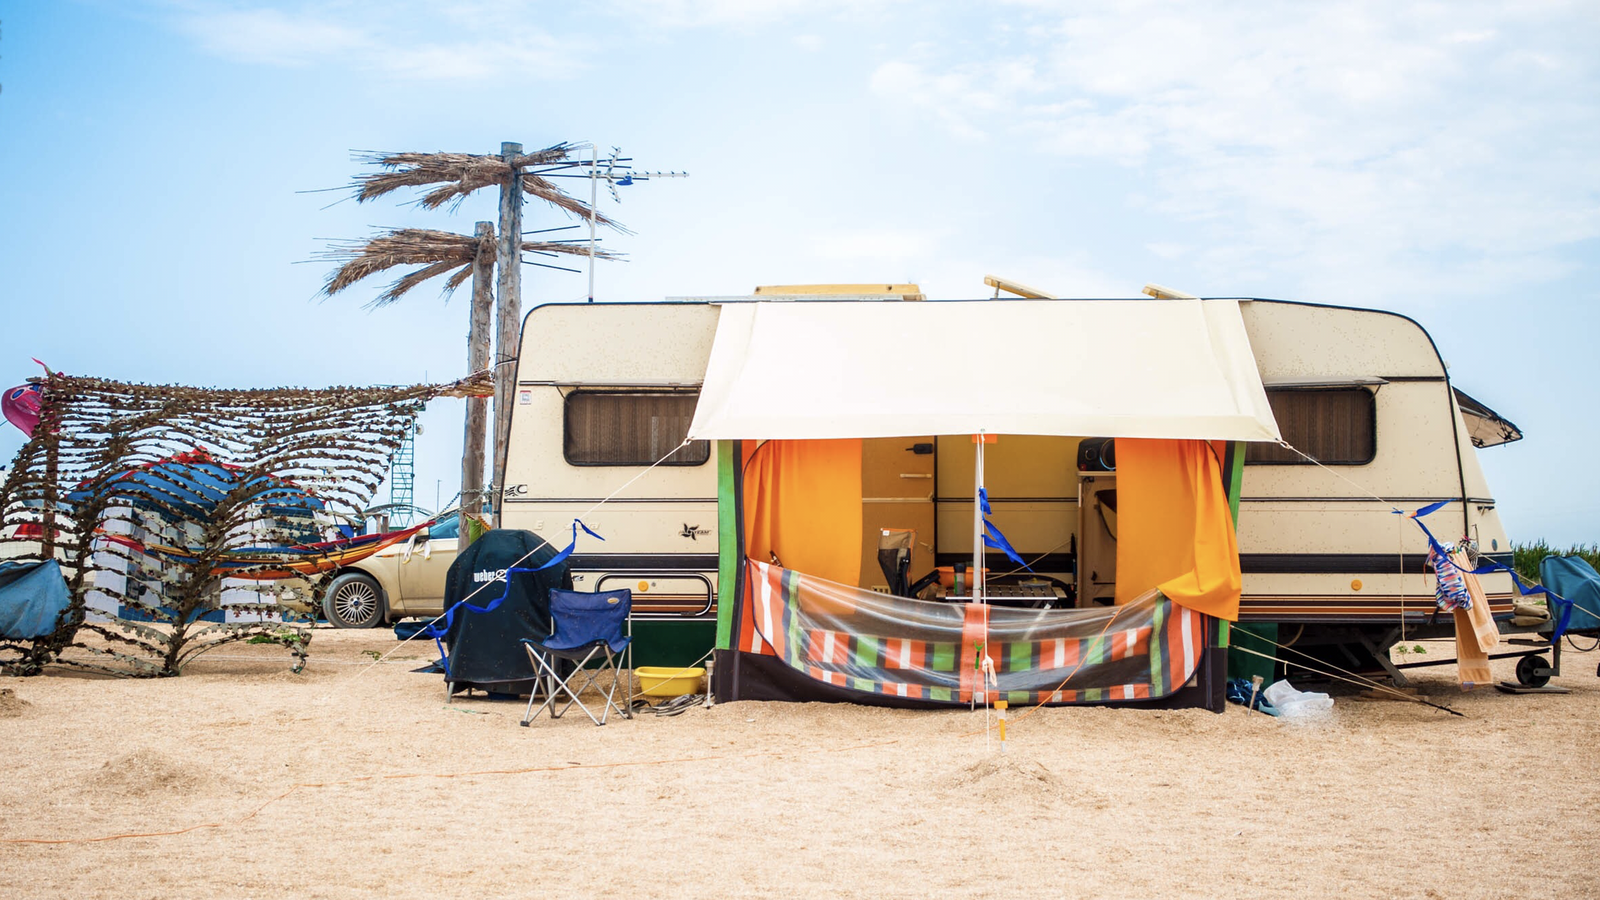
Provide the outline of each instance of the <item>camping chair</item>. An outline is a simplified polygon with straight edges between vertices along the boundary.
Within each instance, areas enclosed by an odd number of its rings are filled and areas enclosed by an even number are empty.
[[[910,596],[908,575],[915,536],[915,530],[884,528],[880,533],[878,548],[878,562],[887,582],[887,590],[890,595],[903,597]]]
[[[543,641],[523,639],[523,644],[533,662],[548,680],[550,688],[542,705],[535,711],[536,697],[531,697],[521,725],[526,726],[540,713],[548,709],[552,719],[558,718],[576,702],[596,725],[605,725],[611,710],[615,710],[625,718],[631,718],[632,679],[630,674],[625,707],[617,705],[615,695],[621,672],[616,663],[632,641],[628,634],[631,610],[631,591],[626,589],[593,593],[559,590],[550,591],[550,609],[554,633]],[[614,674],[609,689],[603,696],[605,705],[598,719],[578,696],[590,687],[607,668]],[[575,665],[564,677],[552,663],[553,659],[567,660]],[[587,679],[575,690],[570,683],[582,673]],[[559,711],[554,707],[563,692],[569,698]],[[598,658],[600,665],[592,670],[587,666]]]

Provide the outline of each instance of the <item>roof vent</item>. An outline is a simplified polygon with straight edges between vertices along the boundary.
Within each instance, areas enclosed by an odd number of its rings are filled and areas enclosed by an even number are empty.
[[[1143,293],[1158,299],[1201,299],[1195,295],[1153,283],[1147,283],[1142,290]]]
[[[788,298],[817,296],[837,299],[850,298],[865,298],[915,300],[926,300],[918,284],[905,283],[895,284],[874,283],[870,284],[819,284],[797,285],[771,285],[755,287],[754,294],[759,297],[777,297]]]
[[[995,288],[995,297],[998,298],[1001,290],[1028,299],[1053,299],[1058,295],[1010,280],[991,275],[986,275],[983,280],[986,285]]]

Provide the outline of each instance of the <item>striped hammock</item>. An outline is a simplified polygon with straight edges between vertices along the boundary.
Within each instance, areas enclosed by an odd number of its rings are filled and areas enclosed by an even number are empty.
[[[1182,687],[1196,671],[1203,650],[1204,626],[1201,614],[1177,605],[1153,591],[1123,606],[1060,610],[1022,610],[975,604],[930,602],[884,595],[751,560],[747,569],[747,595],[738,649],[774,657],[814,680],[852,690],[912,699],[952,702],[1006,700],[1013,704],[1080,703],[1160,699]],[[992,661],[992,675],[982,668],[985,655]]]
[[[408,529],[353,537],[339,540],[284,547],[242,548],[221,551],[212,563],[210,572],[218,576],[231,576],[263,581],[296,578],[330,572],[362,560],[411,537],[432,524],[431,520]],[[200,552],[193,549],[138,542],[122,535],[102,534],[103,538],[138,553],[150,554],[172,563],[191,565],[202,559]]]

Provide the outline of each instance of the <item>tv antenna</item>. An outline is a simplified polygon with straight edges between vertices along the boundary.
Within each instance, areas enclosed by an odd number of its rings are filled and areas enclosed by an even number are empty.
[[[657,178],[688,178],[689,172],[667,171],[637,171],[632,167],[632,157],[622,157],[620,148],[613,146],[610,155],[603,161],[599,158],[597,145],[591,141],[572,144],[573,149],[591,149],[590,160],[564,163],[538,173],[555,177],[584,177],[590,179],[591,187],[589,227],[588,302],[594,302],[594,256],[597,240],[596,206],[600,182],[604,181],[614,202],[620,203],[621,198],[617,188]],[[587,170],[582,173],[554,174],[557,170],[582,167]]]

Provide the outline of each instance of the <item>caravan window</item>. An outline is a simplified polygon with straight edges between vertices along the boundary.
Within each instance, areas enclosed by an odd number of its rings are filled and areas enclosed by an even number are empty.
[[[1326,465],[1366,465],[1376,456],[1376,418],[1374,393],[1363,387],[1326,389],[1267,389],[1268,400],[1285,441]],[[1246,457],[1246,464],[1311,464],[1298,454],[1273,444],[1249,443]]]
[[[698,392],[642,392],[576,391],[565,399],[564,454],[568,464],[579,466],[646,466],[655,463],[679,445],[687,435],[698,398]],[[672,466],[696,466],[708,462],[710,453],[708,441],[694,441],[661,464]]]

